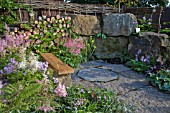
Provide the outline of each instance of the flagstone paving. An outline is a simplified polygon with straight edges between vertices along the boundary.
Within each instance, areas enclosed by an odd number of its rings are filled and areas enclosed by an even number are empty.
[[[105,61],[98,60],[100,61],[93,61],[84,63],[77,69],[76,70],[74,74],[72,74],[73,84],[73,85],[82,84],[86,87],[95,87],[106,88],[106,89],[114,91],[118,96],[118,98],[125,100],[136,108],[134,113],[170,113],[170,94],[161,91],[156,88],[149,85],[149,83],[144,75],[136,72],[125,66],[120,64],[110,64],[103,62]],[[115,73],[112,75],[107,75],[103,72]]]

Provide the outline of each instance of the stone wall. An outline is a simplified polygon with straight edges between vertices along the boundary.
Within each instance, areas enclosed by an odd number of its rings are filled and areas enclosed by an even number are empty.
[[[122,49],[124,48],[128,48],[129,41],[129,37],[135,30],[137,24],[137,20],[135,16],[132,14],[129,13],[125,14],[112,14],[104,15],[101,17],[94,16],[90,15],[72,15],[73,21],[72,19],[73,25],[74,26],[75,26],[74,32],[81,35],[85,37],[93,35],[94,36],[99,33],[102,33],[106,35],[108,37],[105,39],[101,39],[103,38],[97,37],[95,39],[96,50],[95,54],[97,58],[102,59],[111,59],[120,58]]]
[[[102,15],[102,17],[100,17],[89,15],[72,15],[72,22],[74,27],[75,25],[74,31],[78,34],[83,37],[95,36],[96,34],[101,33],[105,34],[108,37],[105,39],[101,39],[103,38],[97,37],[95,39],[95,43],[96,47],[95,56],[100,59],[117,59],[123,56],[122,51],[123,49],[127,50],[132,57],[136,55],[135,54],[140,48],[143,52],[143,54],[151,52],[155,52],[161,54],[168,52],[170,49],[168,49],[170,45],[169,38],[168,40],[168,35],[150,32],[144,32],[139,34],[141,35],[137,36],[133,36],[132,33],[134,33],[137,26],[137,21],[136,17],[132,14],[128,13],[124,14],[114,14]]]

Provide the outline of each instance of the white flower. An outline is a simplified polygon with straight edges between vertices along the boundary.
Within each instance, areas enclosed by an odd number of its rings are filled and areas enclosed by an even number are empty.
[[[136,33],[139,33],[140,32],[140,28],[136,28]]]
[[[148,22],[148,25],[151,25],[151,22]]]
[[[0,89],[1,89],[3,85],[1,80],[0,82]]]
[[[42,15],[43,19],[45,20],[46,19],[46,15]]]
[[[144,15],[143,20],[146,21],[146,17]]]
[[[21,69],[26,69],[27,63],[26,59],[24,57],[23,61],[18,64],[18,68]]]
[[[29,13],[29,14],[32,18],[34,15],[34,13]]]
[[[153,12],[156,12],[156,9],[154,7]]]
[[[42,21],[42,17],[40,15],[38,18],[39,21]]]

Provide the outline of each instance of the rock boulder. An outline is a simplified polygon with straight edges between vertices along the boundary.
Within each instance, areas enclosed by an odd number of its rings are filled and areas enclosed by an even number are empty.
[[[127,40],[130,40],[126,37],[107,37],[106,39],[96,38],[95,41],[96,48],[95,53],[96,57],[100,59],[109,59],[120,58],[121,54],[122,54],[121,52],[123,49],[128,47],[128,43],[129,41]]]
[[[103,33],[107,35],[108,36],[130,36],[131,33],[134,32],[137,24],[137,20],[135,16],[132,14],[129,13],[125,14],[114,14],[104,15],[103,18]]]
[[[72,21],[74,27],[75,25],[74,32],[75,32],[82,35],[94,35],[101,32],[100,22],[97,17],[98,16],[86,15],[74,15],[72,16],[73,20]]]
[[[140,49],[141,49],[143,54],[147,54],[151,52],[158,53],[158,54],[162,54],[166,52],[167,52],[168,47],[169,43],[168,35],[164,34],[162,34],[151,32],[143,32],[139,35],[141,36],[130,36],[130,42],[128,46],[128,50],[130,55],[134,57],[135,53]]]

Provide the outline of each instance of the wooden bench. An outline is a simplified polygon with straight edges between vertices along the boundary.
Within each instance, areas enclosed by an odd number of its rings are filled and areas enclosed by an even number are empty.
[[[64,63],[53,54],[51,53],[41,53],[41,55],[45,61],[47,61],[49,63],[49,67],[53,69],[54,71],[53,76],[59,79],[60,82],[64,82],[66,86],[70,86],[72,84],[72,80],[70,74],[73,73],[74,73],[74,69],[66,64]]]

